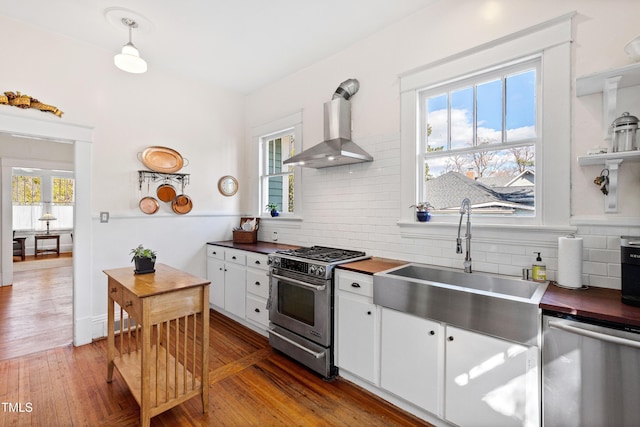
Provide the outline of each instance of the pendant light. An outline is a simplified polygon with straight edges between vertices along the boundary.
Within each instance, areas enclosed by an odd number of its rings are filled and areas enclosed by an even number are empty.
[[[137,49],[132,42],[132,29],[138,27],[138,24],[133,20],[129,18],[121,18],[121,23],[128,27],[129,33],[129,42],[122,47],[122,52],[114,56],[114,64],[120,69],[126,72],[133,73],[143,73],[147,71],[147,64],[145,60],[141,58]]]

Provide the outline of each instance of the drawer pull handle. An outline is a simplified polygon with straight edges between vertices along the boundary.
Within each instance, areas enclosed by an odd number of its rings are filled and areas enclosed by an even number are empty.
[[[429,333],[429,335],[433,336],[434,334],[435,336],[435,331],[431,330]]]
[[[215,255],[218,253],[215,251],[213,251],[212,254]]]
[[[113,287],[112,287],[110,292],[113,293],[117,292],[117,288]]]
[[[255,308],[254,310],[256,313],[260,313],[260,309],[259,308]]]
[[[355,288],[359,288],[362,286],[359,283],[355,282],[354,282],[350,285]]]
[[[125,303],[125,307],[129,307],[133,305],[133,302],[131,301],[126,301]]]
[[[454,337],[453,336],[449,336],[448,339],[448,341],[453,341],[454,339]]]
[[[232,256],[232,259],[235,260],[236,258],[236,256]]]
[[[256,259],[255,264],[260,265],[261,263],[258,259],[257,261]]]
[[[373,313],[371,311],[367,311],[367,315],[371,315]]]
[[[258,281],[256,281],[255,284],[256,286],[260,286],[262,284]]]

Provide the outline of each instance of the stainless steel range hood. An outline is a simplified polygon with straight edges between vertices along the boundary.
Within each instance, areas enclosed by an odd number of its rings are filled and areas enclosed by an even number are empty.
[[[372,161],[373,157],[354,143],[351,139],[351,108],[348,99],[358,91],[359,87],[358,80],[350,79],[342,83],[335,92],[332,100],[324,104],[324,134],[325,140],[319,144],[287,159],[284,164],[316,168],[321,168]]]

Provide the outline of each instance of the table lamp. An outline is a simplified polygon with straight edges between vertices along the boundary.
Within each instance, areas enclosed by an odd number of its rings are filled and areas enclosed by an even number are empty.
[[[49,213],[45,213],[38,219],[41,221],[46,221],[46,226],[47,228],[46,233],[47,235],[50,234],[49,227],[50,225],[50,221],[53,221],[57,219],[53,214]]]

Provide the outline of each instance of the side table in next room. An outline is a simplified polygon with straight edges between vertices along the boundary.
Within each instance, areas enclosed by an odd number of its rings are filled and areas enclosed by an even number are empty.
[[[39,254],[50,253],[56,253],[58,257],[60,253],[60,235],[56,234],[44,234],[42,235],[35,235],[35,257],[38,257]],[[40,241],[44,241],[47,240],[55,240],[55,248],[51,247],[52,248],[39,248],[38,244]]]

